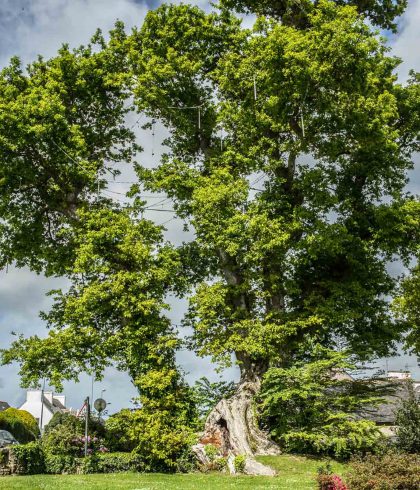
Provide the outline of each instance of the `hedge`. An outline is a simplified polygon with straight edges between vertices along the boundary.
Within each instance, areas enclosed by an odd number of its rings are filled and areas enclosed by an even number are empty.
[[[17,466],[17,472],[24,475],[45,473],[45,459],[43,450],[39,442],[38,441],[10,447],[10,454],[15,459]]]
[[[134,472],[143,471],[144,466],[139,456],[129,453],[106,453],[92,455],[85,458],[76,457],[69,455],[59,455],[45,454],[45,472],[50,474],[93,473],[105,473]]]
[[[75,457],[71,455],[57,455],[46,452],[39,441],[14,446],[10,448],[11,455],[15,460],[17,467],[17,472],[24,475],[48,473],[46,474],[107,473],[130,472],[139,472],[144,471],[144,465],[140,457],[136,454],[119,452],[120,453],[112,453],[96,454],[86,457]]]
[[[351,490],[418,490],[420,487],[420,454],[389,453],[383,456],[369,456],[362,460],[355,461],[351,464],[351,468],[346,480]]]
[[[0,429],[9,431],[20,443],[27,443],[25,442],[35,441],[40,432],[35,418],[28,412],[24,410],[19,410],[11,407],[0,413]]]

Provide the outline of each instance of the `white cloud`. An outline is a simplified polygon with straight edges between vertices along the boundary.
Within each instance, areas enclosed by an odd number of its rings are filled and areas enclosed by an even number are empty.
[[[68,43],[74,47],[80,44],[87,43],[94,32],[100,27],[105,33],[112,28],[116,20],[120,19],[130,28],[135,25],[140,25],[147,11],[147,7],[132,0],[2,0],[1,9],[2,19],[2,38],[3,43],[0,61],[4,64],[13,55],[19,55],[26,62],[33,60],[39,53],[47,57],[53,55],[62,43]]]
[[[407,78],[410,70],[413,69],[420,72],[420,31],[419,27],[420,23],[420,0],[417,0],[409,2],[407,11],[405,13],[401,21],[400,33],[391,41],[392,53],[404,60],[398,71],[400,81],[405,81]]]

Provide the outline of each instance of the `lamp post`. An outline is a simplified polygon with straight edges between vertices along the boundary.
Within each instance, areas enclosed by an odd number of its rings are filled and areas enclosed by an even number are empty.
[[[85,441],[84,454],[86,458],[88,451],[88,428],[90,412],[90,407],[89,396],[87,396],[85,402],[86,412],[85,410],[86,415],[85,418]]]

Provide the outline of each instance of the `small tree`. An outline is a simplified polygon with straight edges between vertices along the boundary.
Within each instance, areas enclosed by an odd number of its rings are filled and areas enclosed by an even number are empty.
[[[399,409],[396,414],[397,436],[397,446],[404,451],[411,453],[420,453],[420,407],[419,400],[415,392],[412,382],[407,382],[408,398],[402,401]]]
[[[381,436],[374,422],[363,420],[359,414],[366,411],[366,407],[377,404],[382,399],[378,396],[383,390],[382,386],[366,380],[353,380],[343,375],[345,370],[354,370],[355,366],[348,360],[345,353],[330,351],[317,347],[314,352],[312,358],[288,368],[270,368],[264,378],[261,395],[262,421],[269,427],[272,437],[287,451],[304,453],[325,454],[339,458],[346,459],[356,452],[365,452],[374,450]]]

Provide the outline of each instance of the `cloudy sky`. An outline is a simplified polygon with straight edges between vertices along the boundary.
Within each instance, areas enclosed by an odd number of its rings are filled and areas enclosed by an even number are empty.
[[[25,63],[31,61],[37,55],[52,56],[63,41],[73,46],[87,42],[94,31],[99,27],[106,33],[119,18],[129,27],[141,24],[147,11],[163,3],[157,0],[0,0],[0,67],[5,66],[12,55],[18,55]],[[44,296],[48,290],[66,285],[62,279],[48,279],[34,274],[27,270],[16,270],[0,271],[0,347],[9,345],[11,330],[27,334],[45,334],[46,328],[38,316],[39,311],[48,309],[50,300]],[[420,41],[420,0],[409,0],[409,8],[400,23],[400,34],[388,40],[393,52],[404,60],[399,71],[400,80],[405,80],[411,67],[420,71],[420,57],[417,52]],[[94,397],[98,396],[103,388],[105,397],[111,404],[110,413],[130,404],[130,400],[136,393],[125,374],[109,369],[105,374],[104,380],[94,384]],[[18,370],[16,366],[0,367],[0,400],[8,401],[10,405],[18,406],[24,401],[25,393],[19,386]],[[205,375],[213,380],[218,376],[208,360],[197,360],[191,353],[181,352],[178,358],[191,381]],[[81,407],[84,397],[91,394],[92,387],[90,378],[84,376],[79,384],[67,383],[65,389],[69,406]],[[138,134],[145,149],[142,158],[149,159],[145,163],[153,165],[158,160],[160,136],[154,143],[156,156],[152,157],[152,141],[149,133]],[[420,374],[414,358],[389,359],[389,369],[399,369],[408,364],[418,379]],[[185,309],[185,302],[172,301],[171,319],[175,324],[179,322]],[[171,239],[179,240],[183,223],[171,219],[166,225]],[[420,173],[417,168],[410,185],[410,190],[420,192]],[[110,187],[111,192],[124,192],[128,189],[126,184],[113,183]],[[164,213],[155,213],[156,222],[163,223],[172,218]],[[130,172],[124,172],[118,181],[130,181],[133,177]],[[196,1],[192,3],[209,9],[209,1]],[[226,373],[226,377],[235,377],[237,371],[233,369]]]

